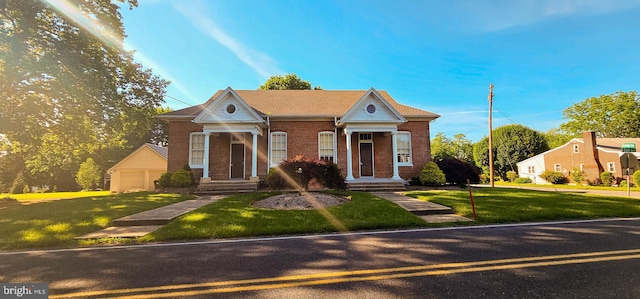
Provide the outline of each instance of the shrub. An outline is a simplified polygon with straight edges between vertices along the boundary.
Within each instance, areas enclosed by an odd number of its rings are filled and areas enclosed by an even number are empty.
[[[627,180],[622,180],[619,185],[621,187],[627,187]]]
[[[539,176],[548,182],[552,184],[560,184],[564,183],[566,179],[561,172],[550,171],[548,170]]]
[[[173,172],[165,172],[164,174],[163,172],[158,180],[158,183],[159,187],[165,188],[170,187],[172,186],[171,182],[171,178],[173,174]]]
[[[611,186],[614,180],[613,174],[609,172],[603,172],[600,174],[600,178],[604,186]]]
[[[524,177],[518,177],[520,178],[516,178],[514,182],[517,184],[527,184],[532,183],[532,180],[530,178]]]
[[[298,188],[299,184],[303,189],[308,190],[309,182],[314,179],[324,186],[329,188],[341,190],[346,189],[346,184],[338,166],[332,162],[307,158],[300,156],[296,156],[295,158],[284,161],[276,168],[270,169],[266,179],[266,183],[271,189],[278,190],[285,188]]]
[[[515,180],[516,179],[518,178],[518,174],[514,171],[507,171],[506,175],[509,181],[513,183]]]
[[[446,182],[446,178],[444,173],[440,169],[437,164],[433,162],[428,162],[420,172],[420,182],[424,185],[441,185]]]
[[[579,184],[583,181],[584,177],[584,172],[576,168],[573,168],[570,172],[570,177],[572,181],[578,184]]]
[[[98,165],[94,161],[92,158],[87,158],[86,161],[81,164],[78,171],[76,175],[76,181],[83,189],[87,190],[91,190],[97,187],[101,180],[101,172]]]
[[[436,162],[438,167],[445,175],[445,182],[450,184],[465,185],[468,178],[471,183],[478,183],[480,180],[480,176],[478,168],[466,162],[453,158],[448,158]]]
[[[638,170],[633,173],[633,181],[635,185],[636,186],[640,186],[640,170]]]
[[[192,172],[190,171],[192,170],[190,166],[187,164],[185,164],[182,169],[186,170],[189,174],[190,179],[191,181],[191,185],[195,185],[196,183],[195,179]]]
[[[25,182],[25,178],[23,173],[22,172],[18,173],[14,180],[9,193],[14,194],[22,194],[27,186]]]
[[[173,173],[171,177],[171,186],[174,187],[178,188],[187,187],[192,185],[192,178],[190,172],[187,171],[183,169],[180,169]]]

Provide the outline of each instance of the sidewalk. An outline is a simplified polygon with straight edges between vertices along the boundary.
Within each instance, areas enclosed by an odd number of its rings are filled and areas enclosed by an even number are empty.
[[[118,237],[127,238],[143,236],[160,228],[174,219],[182,215],[206,205],[216,202],[224,196],[216,195],[218,196],[201,196],[193,200],[188,200],[147,211],[127,216],[111,221],[112,226],[101,230],[78,237],[77,239],[90,239],[112,237]]]
[[[522,185],[495,185],[495,188],[502,188],[523,189],[540,191],[551,192],[575,193],[586,194],[594,194],[606,196],[629,197],[626,188],[620,187],[621,190],[607,190],[585,189],[564,188],[551,185],[549,185],[553,187],[541,187]],[[640,198],[640,192],[634,191],[630,191],[630,198]],[[474,184],[473,183],[472,187],[483,188],[490,188],[490,185]]]
[[[460,222],[465,222],[472,221],[471,219],[454,214],[451,208],[441,205],[421,200],[403,195],[402,192],[372,192],[373,195],[383,198],[395,203],[400,206],[429,223]]]

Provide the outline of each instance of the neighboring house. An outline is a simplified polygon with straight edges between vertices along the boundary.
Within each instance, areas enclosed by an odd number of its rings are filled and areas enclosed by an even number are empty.
[[[569,174],[572,169],[582,170],[585,174],[584,179],[588,181],[593,181],[600,178],[600,173],[605,171],[610,172],[617,178],[622,178],[624,175],[620,162],[620,157],[623,153],[622,146],[625,143],[634,143],[640,147],[640,138],[596,138],[595,132],[585,132],[582,138],[574,138],[564,145],[542,153],[530,158],[517,163],[518,171],[520,177],[528,177],[535,183],[547,183],[539,176],[546,170],[561,172],[565,177],[569,177]],[[640,157],[640,153],[634,153],[636,157]]]
[[[138,191],[142,190],[151,191],[155,191],[155,186],[154,181],[159,179],[160,175],[167,171],[167,164],[168,150],[167,148],[147,143],[143,145],[108,170],[111,177],[110,188],[111,192],[117,193],[134,190]]]
[[[265,178],[270,168],[275,167],[283,161],[301,155],[309,158],[324,159],[336,162],[346,177],[347,183],[365,180],[372,182],[392,181],[403,182],[417,175],[430,159],[430,139],[429,124],[440,115],[397,103],[387,92],[373,89],[353,91],[307,90],[235,90],[229,88],[216,92],[206,103],[167,113],[158,117],[169,122],[169,149],[168,170],[174,171],[188,164],[201,185],[213,181],[243,180],[257,183]]]

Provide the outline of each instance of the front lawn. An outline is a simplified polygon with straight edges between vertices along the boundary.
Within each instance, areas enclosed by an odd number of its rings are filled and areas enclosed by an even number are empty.
[[[184,215],[155,232],[141,238],[140,241],[151,241],[189,239],[217,238],[294,234],[383,229],[417,227],[427,225],[424,221],[402,208],[388,201],[364,192],[350,192],[352,199],[346,203],[321,210],[272,210],[253,207],[252,203],[272,195],[265,192],[232,196]]]
[[[60,199],[70,199],[74,198],[87,197],[106,196],[111,194],[110,191],[84,191],[80,192],[54,192],[32,193],[18,194],[0,193],[0,199],[7,198],[15,199],[19,201],[26,201]]]
[[[0,250],[13,249],[28,249],[50,247],[70,247],[77,246],[82,243],[74,238],[82,235],[105,228],[111,220],[192,198],[195,196],[185,196],[169,194],[131,193],[127,194],[81,197],[73,199],[56,200],[41,202],[5,202],[0,204]],[[75,192],[79,195],[87,193]]]
[[[541,191],[522,189],[498,188],[475,188],[473,192],[474,199],[479,223],[505,223],[554,220],[585,219],[608,217],[640,217],[640,200],[635,198],[615,197],[609,197],[596,195]],[[409,196],[451,207],[456,214],[471,218],[473,217],[468,191],[464,190],[456,191],[418,191],[406,193]]]

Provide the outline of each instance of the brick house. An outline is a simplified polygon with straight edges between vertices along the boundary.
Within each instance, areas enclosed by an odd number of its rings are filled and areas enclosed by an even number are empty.
[[[174,171],[188,164],[202,186],[214,182],[242,181],[255,183],[265,178],[270,168],[277,166],[282,161],[300,155],[311,158],[331,160],[339,165],[348,183],[363,182],[401,182],[417,176],[426,163],[430,161],[430,139],[429,124],[440,115],[397,103],[387,92],[373,89],[352,91],[306,90],[235,90],[228,88],[217,92],[205,103],[158,116],[169,122],[169,138],[168,171]]]
[[[591,181],[598,179],[603,171],[611,172],[615,178],[623,178],[624,174],[620,162],[620,157],[623,153],[622,146],[625,143],[634,143],[640,146],[640,138],[596,138],[595,132],[584,132],[583,138],[574,138],[564,145],[542,153],[530,158],[517,163],[518,171],[520,177],[528,177],[535,183],[547,183],[540,176],[544,171],[548,170],[562,172],[565,177],[569,178],[570,171],[575,168],[584,171],[584,180]],[[638,158],[640,153],[634,153]]]

